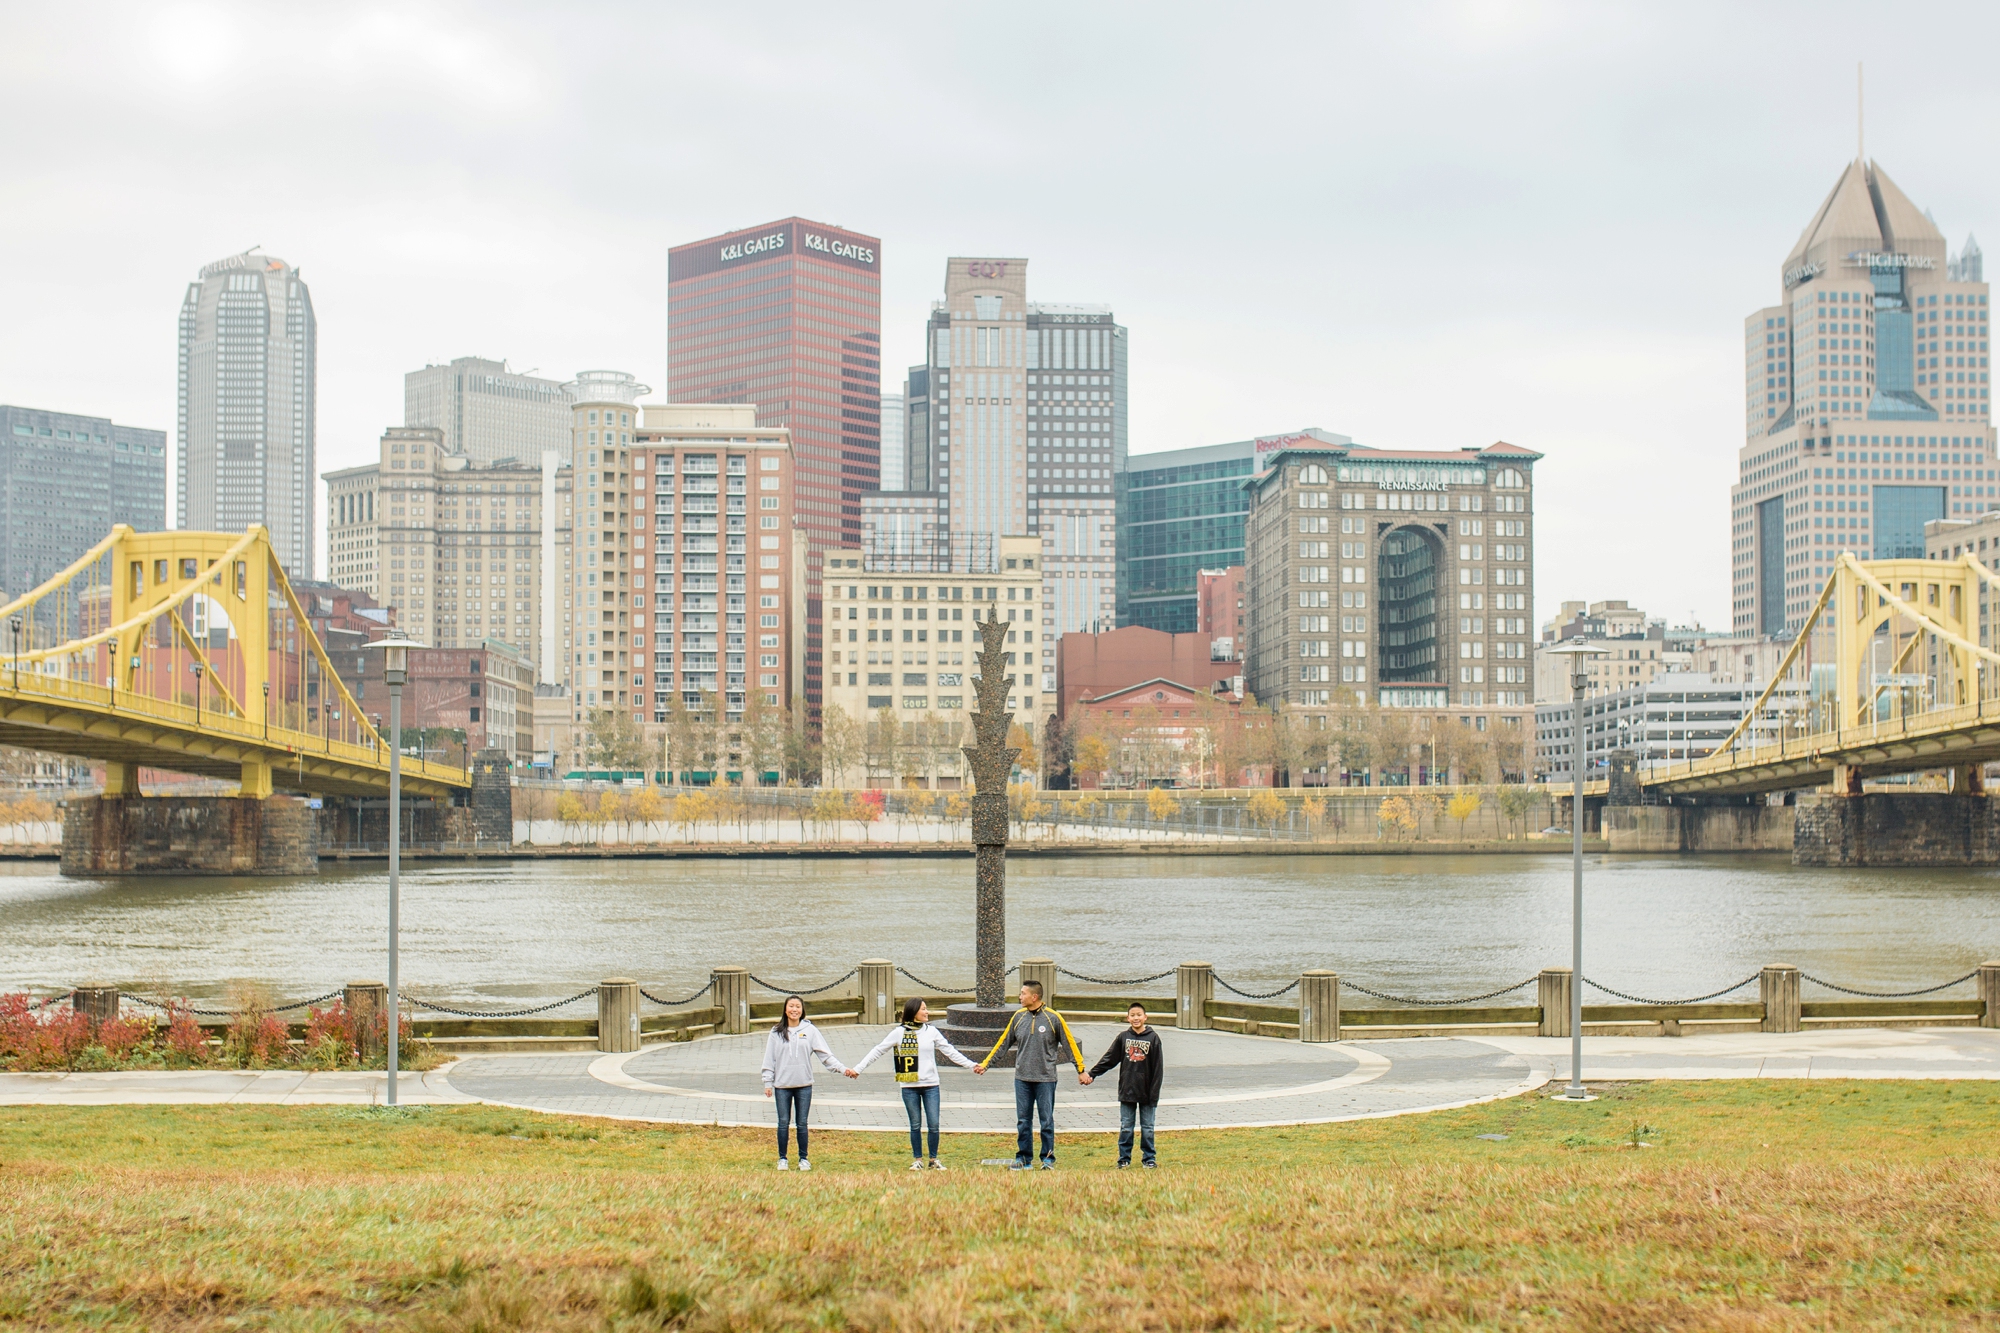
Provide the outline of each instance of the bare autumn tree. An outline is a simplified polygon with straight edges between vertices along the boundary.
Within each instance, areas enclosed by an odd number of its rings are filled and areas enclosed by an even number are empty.
[[[822,716],[821,737],[821,780],[824,786],[837,787],[846,784],[848,771],[861,761],[865,740],[863,722],[848,715],[839,704],[828,704]]]

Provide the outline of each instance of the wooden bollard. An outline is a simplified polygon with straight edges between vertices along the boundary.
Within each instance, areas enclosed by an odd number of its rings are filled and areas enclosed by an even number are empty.
[[[1764,967],[1759,973],[1759,993],[1764,1009],[1760,1030],[1765,1033],[1798,1033],[1802,1027],[1799,971],[1795,966],[1779,964]]]
[[[120,991],[116,986],[79,986],[71,995],[71,1004],[73,1009],[87,1018],[93,1026],[116,1019],[119,1013]]]
[[[1977,992],[1983,1003],[1983,1011],[1980,1021],[1981,1027],[1992,1028],[2000,1027],[2000,959],[1983,963],[1979,968],[1976,980]]]
[[[1040,982],[1043,989],[1043,1002],[1053,1008],[1056,1004],[1057,986],[1056,966],[1053,960],[1041,958],[1022,959],[1019,965],[1019,981],[1023,983],[1034,981]]]
[[[343,987],[343,1004],[353,1024],[357,1052],[364,1061],[371,1059],[382,1052],[387,1031],[378,1032],[378,1019],[388,1010],[387,984],[373,981],[355,981]]]
[[[894,965],[890,960],[864,959],[859,966],[858,986],[861,1002],[859,1023],[863,1025],[881,1025],[896,1021],[896,1001]]]
[[[719,1034],[744,1034],[750,1031],[749,989],[750,983],[748,969],[738,966],[724,966],[711,969],[713,1003],[723,1011],[718,1028]]]
[[[1314,969],[1301,973],[1299,991],[1299,1037],[1302,1042],[1332,1042],[1340,1039],[1339,975],[1332,970]]]
[[[1572,970],[1567,967],[1544,968],[1537,977],[1537,998],[1541,1013],[1538,1028],[1538,1035],[1545,1037],[1568,1037],[1572,1035],[1570,1028],[1573,978]]]
[[[641,1047],[638,982],[628,978],[612,978],[601,981],[597,993],[598,1024],[597,1045],[600,1052],[617,1053],[636,1051]]]
[[[1209,1029],[1213,1022],[1205,1009],[1214,996],[1214,974],[1212,964],[1204,961],[1188,961],[1178,966],[1176,974],[1177,1008],[1176,1026],[1183,1029]]]

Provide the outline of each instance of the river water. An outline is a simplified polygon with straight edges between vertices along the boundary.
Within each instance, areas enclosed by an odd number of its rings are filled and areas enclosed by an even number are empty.
[[[413,869],[402,879],[402,977],[411,994],[468,1008],[502,1008],[560,998],[610,975],[637,977],[656,995],[685,995],[705,981],[711,965],[735,963],[778,985],[820,986],[867,957],[887,957],[937,987],[969,986],[972,976],[972,861],[968,859],[526,861]],[[1043,955],[1074,971],[1109,979],[1137,978],[1201,958],[1244,991],[1271,990],[1311,967],[1335,967],[1346,981],[1415,998],[1469,997],[1570,959],[1570,877],[1567,857],[1174,857],[1020,857],[1009,864],[1008,959]],[[1592,858],[1586,865],[1586,977],[1637,996],[1675,1000],[1719,989],[1777,961],[1858,990],[1901,990],[1948,980],[2000,954],[2000,872],[1989,870],[1826,870],[1793,867],[1784,855]],[[386,871],[334,869],[299,879],[63,879],[49,863],[0,867],[0,991],[114,981],[132,992],[223,999],[237,981],[259,982],[277,998],[304,998],[386,972]],[[1142,989],[1169,994],[1171,977]]]

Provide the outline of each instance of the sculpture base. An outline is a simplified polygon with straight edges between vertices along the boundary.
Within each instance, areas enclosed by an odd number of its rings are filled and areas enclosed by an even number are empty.
[[[939,1027],[942,1034],[958,1050],[976,1062],[981,1061],[995,1044],[1018,1006],[1012,1005],[984,1006],[973,1003],[961,1003],[948,1006],[945,1020]],[[1009,1068],[1014,1067],[1016,1051],[1008,1051],[993,1059],[992,1067]]]

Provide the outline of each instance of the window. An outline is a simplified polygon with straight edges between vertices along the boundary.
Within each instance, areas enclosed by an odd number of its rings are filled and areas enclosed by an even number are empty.
[[[1301,484],[1322,485],[1327,484],[1328,478],[1326,470],[1318,464],[1307,464],[1300,468],[1298,479]]]

